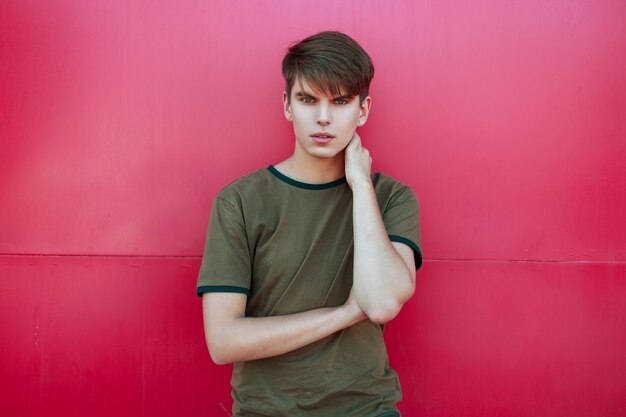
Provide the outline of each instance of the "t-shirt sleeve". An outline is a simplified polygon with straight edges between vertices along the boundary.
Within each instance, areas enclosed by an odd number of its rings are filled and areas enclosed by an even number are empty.
[[[422,254],[420,242],[420,231],[419,208],[417,197],[410,187],[404,186],[395,193],[390,200],[382,215],[387,232],[391,241],[403,243],[411,247],[414,251],[416,270],[420,268],[422,264]]]
[[[251,280],[251,258],[249,250],[243,216],[237,205],[218,196],[214,200],[212,205],[205,245],[202,261],[197,283],[197,293],[200,297],[205,292],[230,292],[250,294]]]

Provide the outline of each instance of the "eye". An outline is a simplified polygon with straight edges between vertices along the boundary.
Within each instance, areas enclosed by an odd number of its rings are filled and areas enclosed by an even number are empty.
[[[344,104],[348,104],[349,101],[345,99],[338,99],[334,102],[337,104],[343,105]]]
[[[313,103],[313,98],[309,97],[304,97],[300,100],[304,103]]]

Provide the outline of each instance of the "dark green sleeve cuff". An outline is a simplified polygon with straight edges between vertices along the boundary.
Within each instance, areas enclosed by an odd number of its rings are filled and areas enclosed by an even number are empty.
[[[416,271],[421,267],[422,263],[422,253],[419,247],[412,241],[403,237],[395,235],[389,235],[390,241],[395,242],[401,243],[405,244],[409,246],[413,249],[415,260]]]
[[[197,295],[201,297],[203,293],[208,292],[219,292],[240,293],[245,294],[249,296],[250,294],[250,290],[246,288],[234,286],[199,286],[197,289]]]

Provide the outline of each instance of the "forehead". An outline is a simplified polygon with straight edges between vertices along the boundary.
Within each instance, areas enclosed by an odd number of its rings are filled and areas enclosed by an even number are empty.
[[[325,92],[323,86],[316,85],[309,83],[306,79],[302,78],[296,80],[292,88],[292,95],[312,95],[316,97],[320,97],[335,98],[330,92],[331,91]],[[348,94],[346,87],[341,87],[339,96],[344,96]]]

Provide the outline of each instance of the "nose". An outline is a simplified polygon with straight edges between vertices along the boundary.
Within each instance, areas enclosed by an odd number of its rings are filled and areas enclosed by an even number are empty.
[[[320,103],[318,107],[317,120],[317,124],[322,126],[326,126],[330,124],[331,119],[330,118],[330,110],[328,104],[324,103]]]

